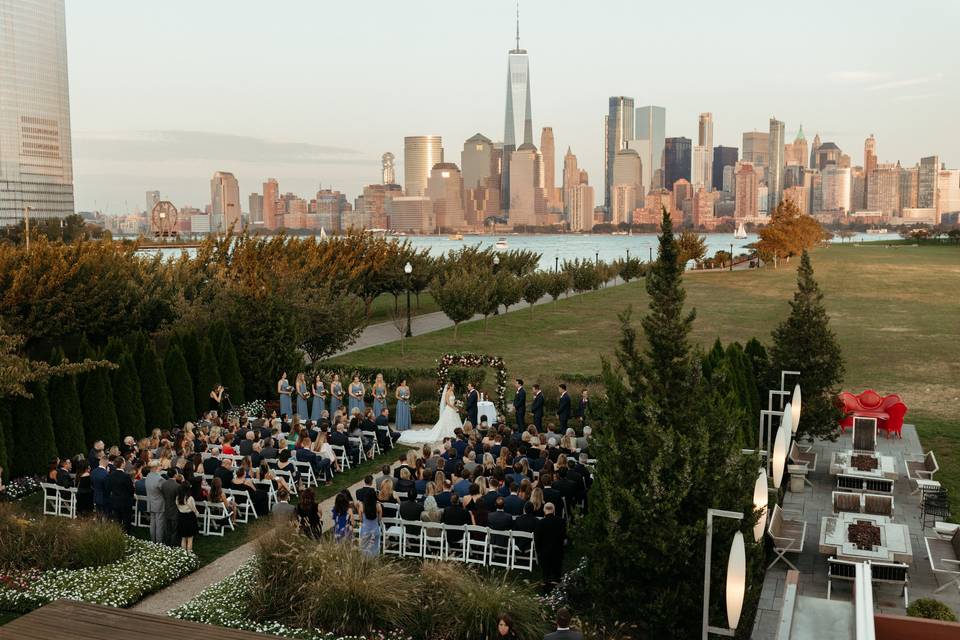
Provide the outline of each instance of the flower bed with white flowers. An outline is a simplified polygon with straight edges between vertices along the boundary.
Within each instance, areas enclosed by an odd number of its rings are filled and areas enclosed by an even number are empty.
[[[254,582],[255,563],[252,559],[246,563],[232,575],[203,591],[191,601],[169,612],[170,616],[185,620],[235,629],[275,635],[300,640],[412,640],[408,636],[399,631],[380,633],[373,636],[340,636],[330,632],[292,627],[275,622],[259,622],[248,619],[244,604],[249,600],[251,587]]]
[[[53,569],[41,572],[35,570],[0,575],[0,610],[28,612],[56,599],[67,599],[118,607],[127,607],[198,568],[199,562],[196,556],[191,552],[128,537],[126,556],[117,562],[100,567],[76,569]]]

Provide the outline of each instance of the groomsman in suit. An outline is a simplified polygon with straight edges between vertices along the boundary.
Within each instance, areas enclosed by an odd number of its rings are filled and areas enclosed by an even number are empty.
[[[466,402],[466,411],[468,419],[474,427],[478,427],[478,408],[479,394],[472,382],[467,382],[467,388],[468,390]]]
[[[588,425],[586,423],[589,411],[589,403],[588,390],[583,388],[579,402],[578,410],[577,414],[580,419],[581,427]]]
[[[565,383],[560,383],[559,388],[560,395],[559,395],[557,415],[560,429],[560,433],[566,433],[567,425],[571,415],[571,401]]]
[[[534,423],[537,429],[538,433],[542,431],[542,427],[544,410],[544,399],[539,384],[534,384],[533,386],[534,396],[531,405],[531,411],[533,415]]]
[[[523,430],[525,426],[526,395],[522,379],[516,379],[517,389],[513,402],[513,406],[515,410],[516,418],[516,423],[519,429]]]

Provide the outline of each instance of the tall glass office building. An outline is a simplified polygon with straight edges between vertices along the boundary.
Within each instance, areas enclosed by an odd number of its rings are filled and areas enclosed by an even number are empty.
[[[74,213],[72,158],[64,0],[0,0],[0,224],[13,224],[22,220],[25,207],[30,207],[30,217],[60,217]]]
[[[506,88],[505,121],[503,144],[503,170],[501,176],[501,209],[509,210],[511,201],[510,190],[510,164],[513,152],[524,144],[533,145],[533,135],[529,59],[527,50],[519,48],[519,22],[517,23],[516,47],[508,53],[508,74]]]
[[[643,142],[637,149],[641,156],[644,188],[648,191],[652,189],[664,187],[664,161],[665,139],[665,108],[656,106],[645,106],[635,109],[635,125],[634,132],[636,139]]]

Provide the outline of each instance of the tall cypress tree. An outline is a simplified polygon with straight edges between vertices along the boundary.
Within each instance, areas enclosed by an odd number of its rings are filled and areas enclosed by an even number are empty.
[[[220,328],[215,336],[210,335],[218,365],[221,383],[227,388],[234,403],[244,403],[244,383],[231,333],[224,323],[220,323]]]
[[[86,452],[87,444],[85,437],[84,424],[79,393],[77,388],[75,376],[60,376],[49,379],[49,398],[57,448],[60,458],[69,457]],[[62,350],[56,349],[51,359],[51,364],[61,364],[65,358]]]
[[[173,416],[177,425],[182,425],[196,418],[193,383],[185,360],[178,344],[174,342],[169,345],[164,358],[164,370],[172,401]]]
[[[650,298],[649,312],[641,321],[647,347],[641,352],[628,312],[621,316],[622,334],[616,356],[619,367],[602,362],[606,401],[601,403],[601,421],[594,429],[591,451],[599,460],[589,498],[590,509],[575,531],[578,546],[582,545],[587,560],[585,605],[600,619],[637,624],[640,637],[691,637],[699,633],[703,560],[703,523],[708,507],[749,509],[750,491],[759,463],[755,458],[745,463],[735,457],[738,399],[717,402],[718,392],[703,381],[699,359],[695,357],[688,338],[695,314],[684,310],[685,298],[670,217],[663,211],[658,259],[647,274],[646,288]]]
[[[802,391],[803,404],[798,434],[808,437],[836,438],[840,412],[833,401],[844,376],[844,364],[841,350],[835,334],[829,326],[829,317],[823,304],[823,295],[815,278],[809,254],[804,250],[798,269],[797,289],[790,304],[791,313],[773,332],[773,342],[770,349],[770,378],[779,380],[780,370],[800,371],[799,382]]]
[[[173,426],[175,422],[172,410],[172,399],[163,368],[152,342],[147,342],[143,347],[141,359],[141,365],[138,370],[147,432],[155,428],[165,429]]]
[[[180,335],[181,350],[187,365],[191,380],[195,383],[199,375],[199,364],[201,356],[201,351],[200,340],[195,332],[188,332]],[[200,415],[208,405],[207,400],[207,395],[200,397],[194,392],[194,403],[195,415]]]
[[[205,398],[202,411],[206,411],[210,407],[209,398],[209,394],[213,387],[221,382],[221,380],[217,362],[212,345],[209,339],[205,337],[201,342],[201,357],[198,366],[198,376],[195,382],[195,397],[201,397]]]
[[[12,437],[15,455],[10,455],[10,476],[14,477],[41,474],[47,469],[51,461],[57,457],[57,451],[46,384],[42,383],[33,383],[28,386],[29,392],[33,395],[31,399],[18,397],[14,401]]]
[[[114,400],[120,431],[122,437],[129,435],[138,438],[146,435],[145,422],[142,394],[139,376],[128,341],[112,338],[108,342],[105,352],[104,357],[119,367],[111,371],[111,383],[113,390]]]
[[[85,437],[89,444],[101,439],[107,446],[120,443],[120,430],[114,401],[113,390],[108,370],[100,368],[88,373],[81,397],[81,403]]]

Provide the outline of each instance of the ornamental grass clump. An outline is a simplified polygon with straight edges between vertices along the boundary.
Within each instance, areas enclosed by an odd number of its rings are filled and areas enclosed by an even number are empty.
[[[74,569],[103,566],[121,559],[126,551],[126,537],[116,524],[54,517],[39,517],[28,515],[11,504],[0,504],[0,568],[10,571],[25,570]]]
[[[305,538],[294,537],[286,539],[277,531],[260,538],[255,571],[255,584],[249,604],[249,616],[254,620],[271,621],[306,629],[318,629],[340,634],[368,634],[374,631],[409,628],[414,625],[419,612],[416,603],[419,597],[415,582],[415,575],[406,565],[365,556],[353,547],[328,543],[318,544]],[[395,588],[397,584],[407,585],[402,589]]]

